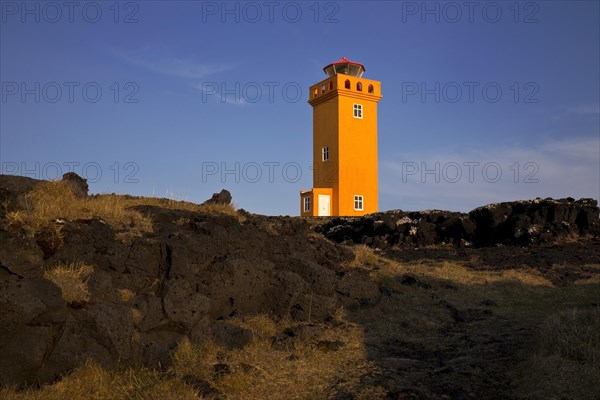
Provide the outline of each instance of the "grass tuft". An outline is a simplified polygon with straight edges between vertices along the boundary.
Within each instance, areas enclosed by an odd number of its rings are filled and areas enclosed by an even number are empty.
[[[585,363],[600,363],[600,308],[588,309],[589,310],[574,309],[556,314],[547,319],[541,330],[540,347],[540,355],[545,356],[556,355],[569,360]]]
[[[598,376],[600,376],[600,308],[596,307],[592,309],[575,309],[559,312],[549,317],[543,325],[540,331],[537,352],[516,371],[520,374],[517,378],[518,385],[516,394],[523,398],[538,400],[547,399],[568,399],[595,400],[600,398],[600,385],[598,385]]]
[[[90,299],[90,292],[86,282],[93,271],[93,266],[82,264],[58,264],[57,266],[45,272],[44,277],[58,286],[61,290],[63,299],[70,304],[82,304],[87,303]]]
[[[350,266],[355,267],[375,267],[381,265],[382,260],[379,256],[375,254],[374,250],[366,245],[362,244],[363,245],[356,245],[352,247],[355,255],[355,259],[351,262]]]

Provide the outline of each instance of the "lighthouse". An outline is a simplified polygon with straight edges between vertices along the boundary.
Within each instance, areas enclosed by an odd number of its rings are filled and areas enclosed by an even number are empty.
[[[366,69],[363,64],[351,61],[344,57],[328,65],[323,69],[328,78],[310,87],[308,103],[313,107],[313,189],[300,191],[300,200],[301,216],[360,216],[378,211],[377,105],[381,97],[381,82],[363,78]]]

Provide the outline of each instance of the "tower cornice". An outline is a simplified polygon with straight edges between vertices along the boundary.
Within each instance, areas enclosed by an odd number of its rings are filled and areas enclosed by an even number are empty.
[[[308,103],[312,106],[316,105],[333,98],[336,96],[344,96],[362,100],[378,102],[382,98],[381,91],[381,83],[377,81],[349,75],[341,74],[336,74],[321,81],[311,86],[309,92],[309,98]]]
[[[332,90],[322,95],[308,101],[309,104],[314,107],[316,105],[334,98],[339,96],[343,96],[360,100],[365,100],[369,101],[378,102],[382,97],[381,95],[377,95],[349,90],[347,89],[335,89],[337,90]]]

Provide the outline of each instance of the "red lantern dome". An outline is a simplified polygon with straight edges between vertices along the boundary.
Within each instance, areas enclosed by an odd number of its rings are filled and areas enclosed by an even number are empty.
[[[342,59],[334,62],[328,65],[323,69],[327,76],[332,76],[336,74],[342,74],[354,76],[361,77],[366,70],[363,64],[356,62],[351,61],[342,56]]]

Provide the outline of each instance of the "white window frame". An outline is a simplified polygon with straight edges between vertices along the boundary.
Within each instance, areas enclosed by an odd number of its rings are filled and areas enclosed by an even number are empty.
[[[326,161],[329,160],[329,150],[328,146],[326,146],[322,148],[322,161]]]
[[[303,208],[304,212],[309,212],[310,210],[311,203],[310,200],[310,196],[306,196],[308,197],[304,197],[303,202]]]
[[[360,195],[354,195],[354,210],[359,211],[363,211],[364,209],[364,196]]]
[[[354,103],[353,106],[353,117],[359,119],[363,119],[363,108],[362,104]]]

